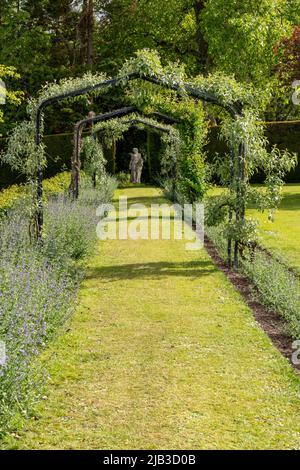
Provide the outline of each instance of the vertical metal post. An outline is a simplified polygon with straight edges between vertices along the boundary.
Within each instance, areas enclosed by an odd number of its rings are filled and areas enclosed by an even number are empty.
[[[36,209],[34,217],[35,217],[35,225],[37,242],[41,244],[42,242],[43,220],[43,176],[42,167],[40,159],[40,148],[42,140],[41,129],[42,110],[40,106],[37,111],[36,118],[36,134],[35,138],[37,150],[37,156],[38,160],[37,164],[36,187]]]
[[[230,192],[232,195],[232,188],[234,176],[234,157],[235,151],[234,153],[234,148],[232,148],[230,154]],[[232,265],[232,240],[230,236],[228,237],[227,256],[227,260],[228,268],[231,269]],[[229,223],[232,222],[233,216],[233,211],[231,205],[229,208],[229,212],[228,216],[229,220]]]
[[[244,192],[243,187],[244,159],[244,148],[243,144],[240,144],[239,147],[237,165],[237,186],[236,193],[237,191],[236,204],[236,223],[238,223],[244,219],[245,214],[244,199],[243,194]],[[234,249],[234,268],[237,270],[239,267],[239,244],[236,239]]]
[[[116,145],[116,141],[113,137],[112,144],[111,152],[112,154],[112,172],[115,176],[116,170],[116,149],[117,151]]]

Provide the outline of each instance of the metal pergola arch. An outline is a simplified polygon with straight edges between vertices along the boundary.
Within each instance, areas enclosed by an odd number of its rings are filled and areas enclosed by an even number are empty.
[[[145,126],[146,127],[151,128],[159,132],[166,133],[170,134],[170,129],[168,129],[160,125],[156,125],[149,123],[144,120],[140,118],[136,118],[129,121],[125,121],[125,123],[131,124],[131,127],[135,127],[137,124],[141,124]],[[175,163],[172,169],[172,178],[173,192],[175,192],[176,178],[176,166]],[[176,121],[179,122],[181,121]]]
[[[196,99],[199,99],[218,106],[226,110],[234,120],[243,115],[243,105],[240,101],[230,104],[223,104],[214,94],[196,89],[195,87],[187,83],[181,85],[177,83],[169,83],[161,78],[151,75],[144,75],[137,71],[129,74],[126,78],[126,83],[136,79],[140,79],[163,87],[177,92],[181,92],[183,88],[188,95]],[[65,99],[87,94],[106,87],[117,86],[121,83],[121,79],[117,76],[94,85],[66,93],[61,94],[42,100],[37,108],[35,121],[36,127],[36,133],[35,137],[36,145],[39,146],[42,142],[41,127],[42,115],[46,108],[53,104],[61,101]],[[38,242],[42,242],[43,218],[43,175],[41,163],[38,161],[37,178],[37,209],[36,216],[37,238]],[[245,218],[245,207],[241,204],[242,200],[242,187],[241,182],[244,172],[244,157],[246,153],[246,145],[240,145],[238,159],[238,173],[239,179],[237,191],[237,198],[240,202],[236,210],[236,218],[237,222]],[[238,243],[235,241],[235,247],[234,264],[237,269],[238,266]],[[228,239],[228,253],[229,263],[231,266],[231,249],[232,241]]]
[[[134,105],[129,107],[125,107],[108,113],[101,114],[93,117],[86,118],[76,123],[74,127],[74,152],[72,156],[71,168],[72,166],[71,181],[70,188],[73,194],[74,198],[78,198],[79,192],[80,163],[80,141],[81,131],[86,125],[108,120],[116,118],[120,116],[127,115],[138,111]]]
[[[101,122],[111,120],[121,116],[125,116],[134,113],[138,113],[143,115],[146,117],[154,115],[175,124],[182,122],[178,119],[174,119],[173,117],[157,112],[146,115],[132,105],[131,107],[125,107],[111,112],[98,115],[84,119],[76,123],[74,127],[74,146],[75,146],[71,164],[72,168],[70,189],[71,189],[74,198],[77,199],[79,195],[79,191],[80,169],[81,165],[80,160],[80,143],[81,131],[86,125],[95,123],[96,122]],[[126,124],[131,123],[131,124],[140,123],[163,132],[169,132],[169,130],[159,125],[156,126],[146,122],[141,119],[134,119],[130,121],[126,121]]]

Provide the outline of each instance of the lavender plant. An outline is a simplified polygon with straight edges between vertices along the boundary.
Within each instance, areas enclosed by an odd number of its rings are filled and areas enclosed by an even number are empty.
[[[96,205],[106,202],[110,199],[116,186],[115,180],[109,178],[98,191],[86,188],[81,191],[82,195],[78,201],[72,203],[61,195],[48,201],[45,213],[45,225],[44,242],[42,247],[31,243],[28,227],[27,205],[22,201],[10,211],[6,217],[0,220],[0,247],[1,253],[0,276],[0,340],[6,343],[6,362],[0,366],[0,435],[12,427],[19,415],[29,415],[33,403],[38,399],[45,374],[36,358],[51,340],[60,332],[73,313],[76,305],[76,291],[83,273],[79,261],[91,252],[96,238]]]

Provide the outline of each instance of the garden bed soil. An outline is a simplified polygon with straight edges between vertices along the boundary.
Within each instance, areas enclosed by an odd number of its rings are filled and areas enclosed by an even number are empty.
[[[220,257],[212,241],[205,237],[205,248],[215,264],[226,276],[242,296],[246,303],[251,309],[256,320],[267,334],[278,349],[289,361],[300,376],[300,365],[293,364],[292,359],[293,350],[292,345],[294,340],[287,332],[286,324],[276,311],[269,309],[255,299],[253,295],[255,288],[249,280],[240,273],[228,268],[227,264]]]

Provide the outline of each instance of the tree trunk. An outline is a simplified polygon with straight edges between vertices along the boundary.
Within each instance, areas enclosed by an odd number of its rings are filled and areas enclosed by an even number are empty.
[[[80,18],[78,28],[78,33],[80,45],[80,64],[86,66],[91,70],[93,65],[94,51],[93,39],[94,27],[94,4],[93,0],[83,0],[82,12]]]
[[[152,179],[152,174],[151,149],[151,134],[149,130],[147,130],[147,158],[148,168],[149,180],[151,183]]]
[[[205,0],[196,0],[193,7],[194,9],[196,21],[196,39],[198,54],[198,61],[200,70],[202,73],[206,71],[208,64],[208,45],[206,41],[202,32],[201,25],[201,14],[205,6]]]
[[[83,129],[81,125],[78,135],[78,128],[79,127],[75,126],[74,133],[74,144],[71,162],[71,169],[72,167],[71,175],[71,179],[69,189],[69,193],[74,196],[72,198],[77,199],[79,195],[80,174],[81,164],[80,154],[81,146],[81,141]]]
[[[115,174],[116,172],[116,150],[117,150],[115,138],[114,140],[113,138],[111,151],[112,153],[112,174]]]

